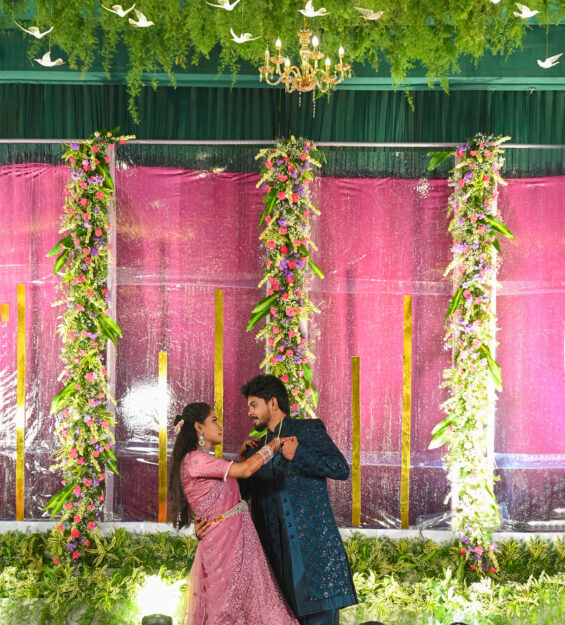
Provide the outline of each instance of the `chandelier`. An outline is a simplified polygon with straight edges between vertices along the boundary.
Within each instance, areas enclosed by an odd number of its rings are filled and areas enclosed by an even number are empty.
[[[339,63],[334,65],[333,72],[331,70],[331,61],[329,57],[325,58],[324,67],[320,67],[319,62],[326,56],[318,49],[319,43],[318,38],[306,27],[306,19],[304,19],[304,27],[298,33],[301,46],[299,51],[300,67],[292,65],[289,58],[281,56],[281,42],[278,38],[275,44],[276,50],[276,56],[271,57],[268,47],[265,52],[265,64],[259,68],[259,81],[265,80],[270,85],[284,84],[287,94],[295,91],[302,92],[318,91],[325,93],[335,88],[346,76],[351,77],[350,65],[344,63],[344,50],[341,46],[338,51]]]

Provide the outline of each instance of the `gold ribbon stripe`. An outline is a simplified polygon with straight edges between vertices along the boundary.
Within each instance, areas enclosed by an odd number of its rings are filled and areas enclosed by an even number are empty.
[[[158,361],[159,371],[158,391],[159,397],[159,483],[158,496],[159,500],[158,517],[159,522],[167,522],[167,408],[168,404],[167,397],[167,352],[159,352],[159,357]]]
[[[360,357],[354,356],[352,359],[352,526],[359,526],[361,522],[361,473],[360,450],[360,441],[361,437],[360,428]]]
[[[219,425],[223,427],[223,394],[224,390],[223,367],[224,320],[223,290],[215,289],[215,334],[214,357],[214,405]],[[216,457],[222,458],[223,454],[223,443],[216,446],[215,451]]]
[[[25,378],[26,372],[26,326],[25,311],[26,293],[24,284],[17,284],[17,396],[16,419],[16,521],[23,521],[24,517],[24,441],[25,419],[25,386],[26,382]]]
[[[403,398],[402,421],[402,445],[400,511],[402,529],[409,529],[409,484],[410,472],[411,446],[411,395],[412,373],[412,295],[404,295],[403,333]]]
[[[7,303],[1,303],[0,306],[0,312],[1,322],[6,324],[9,320],[9,304]]]

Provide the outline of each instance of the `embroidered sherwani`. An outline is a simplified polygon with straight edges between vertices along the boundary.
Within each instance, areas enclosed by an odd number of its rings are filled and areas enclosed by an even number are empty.
[[[345,551],[331,507],[326,482],[327,478],[345,480],[349,475],[349,468],[346,460],[327,433],[323,422],[318,419],[306,420],[291,419],[287,415],[281,423],[280,437],[296,436],[299,442],[293,461],[286,460],[279,451],[272,460],[247,480],[239,480],[243,498],[250,497],[253,520],[269,562],[286,599],[298,617],[337,609],[358,603]],[[268,432],[261,442],[269,442],[279,431],[278,424],[274,433]],[[256,451],[249,449],[247,457]]]

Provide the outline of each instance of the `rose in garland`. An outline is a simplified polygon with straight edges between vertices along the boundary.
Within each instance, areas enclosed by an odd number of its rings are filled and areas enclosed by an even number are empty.
[[[79,560],[85,547],[89,546],[101,518],[106,470],[117,471],[112,449],[114,420],[109,407],[114,400],[109,394],[105,352],[108,339],[116,343],[121,330],[109,314],[107,279],[110,248],[109,240],[109,209],[113,196],[113,184],[109,169],[110,153],[117,142],[123,143],[129,137],[115,136],[115,132],[99,132],[88,140],[69,144],[63,157],[71,166],[71,179],[65,189],[64,212],[60,232],[66,234],[47,255],[55,256],[54,273],[61,275],[62,298],[56,304],[64,307],[58,331],[63,343],[61,358],[63,369],[59,377],[64,386],[52,401],[51,412],[62,416],[58,429],[59,446],[54,455],[57,463],[51,468],[62,473],[62,488],[51,499],[46,507],[53,517],[61,511],[62,516],[51,537],[50,544],[55,563]]]
[[[500,169],[503,163],[501,144],[509,138],[477,135],[473,140],[461,145],[455,153],[457,160],[450,182],[455,190],[449,199],[450,230],[453,235],[453,259],[444,274],[453,272],[456,287],[446,315],[445,348],[451,350],[453,355],[452,366],[444,371],[444,387],[448,388],[450,397],[441,406],[446,416],[432,431],[431,449],[447,444],[447,453],[443,458],[454,498],[452,528],[463,535],[461,552],[473,570],[495,572],[499,569],[490,532],[501,524],[497,503],[492,487],[493,481],[492,468],[487,460],[488,452],[487,428],[496,398],[494,390],[502,390],[501,369],[491,353],[496,331],[496,315],[494,301],[497,285],[497,272],[500,264],[498,235],[514,238],[503,223],[497,205],[497,184],[506,184],[500,176]],[[435,166],[449,154],[434,156]]]
[[[265,191],[265,207],[260,218],[260,227],[266,225],[260,237],[264,263],[263,279],[258,286],[267,286],[267,295],[253,310],[247,327],[248,331],[267,315],[269,319],[256,338],[266,341],[266,356],[260,366],[280,378],[288,389],[293,417],[314,417],[318,399],[317,391],[312,384],[311,364],[314,357],[310,350],[306,330],[313,313],[319,312],[308,297],[311,281],[314,275],[323,278],[322,272],[310,257],[309,247],[317,249],[310,238],[310,219],[320,213],[310,200],[309,187],[312,180],[314,167],[321,167],[319,154],[310,141],[293,138],[277,142],[276,147],[262,150],[255,158],[266,158],[261,178],[257,185]]]

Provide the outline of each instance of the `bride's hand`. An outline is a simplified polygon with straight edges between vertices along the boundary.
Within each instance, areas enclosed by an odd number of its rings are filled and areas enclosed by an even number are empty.
[[[246,460],[246,453],[249,448],[257,449],[260,439],[258,438],[252,438],[245,441],[242,446],[239,452],[239,461],[242,462]]]
[[[199,541],[205,537],[206,533],[210,526],[210,522],[205,519],[199,517],[194,518],[194,528],[195,534]]]

